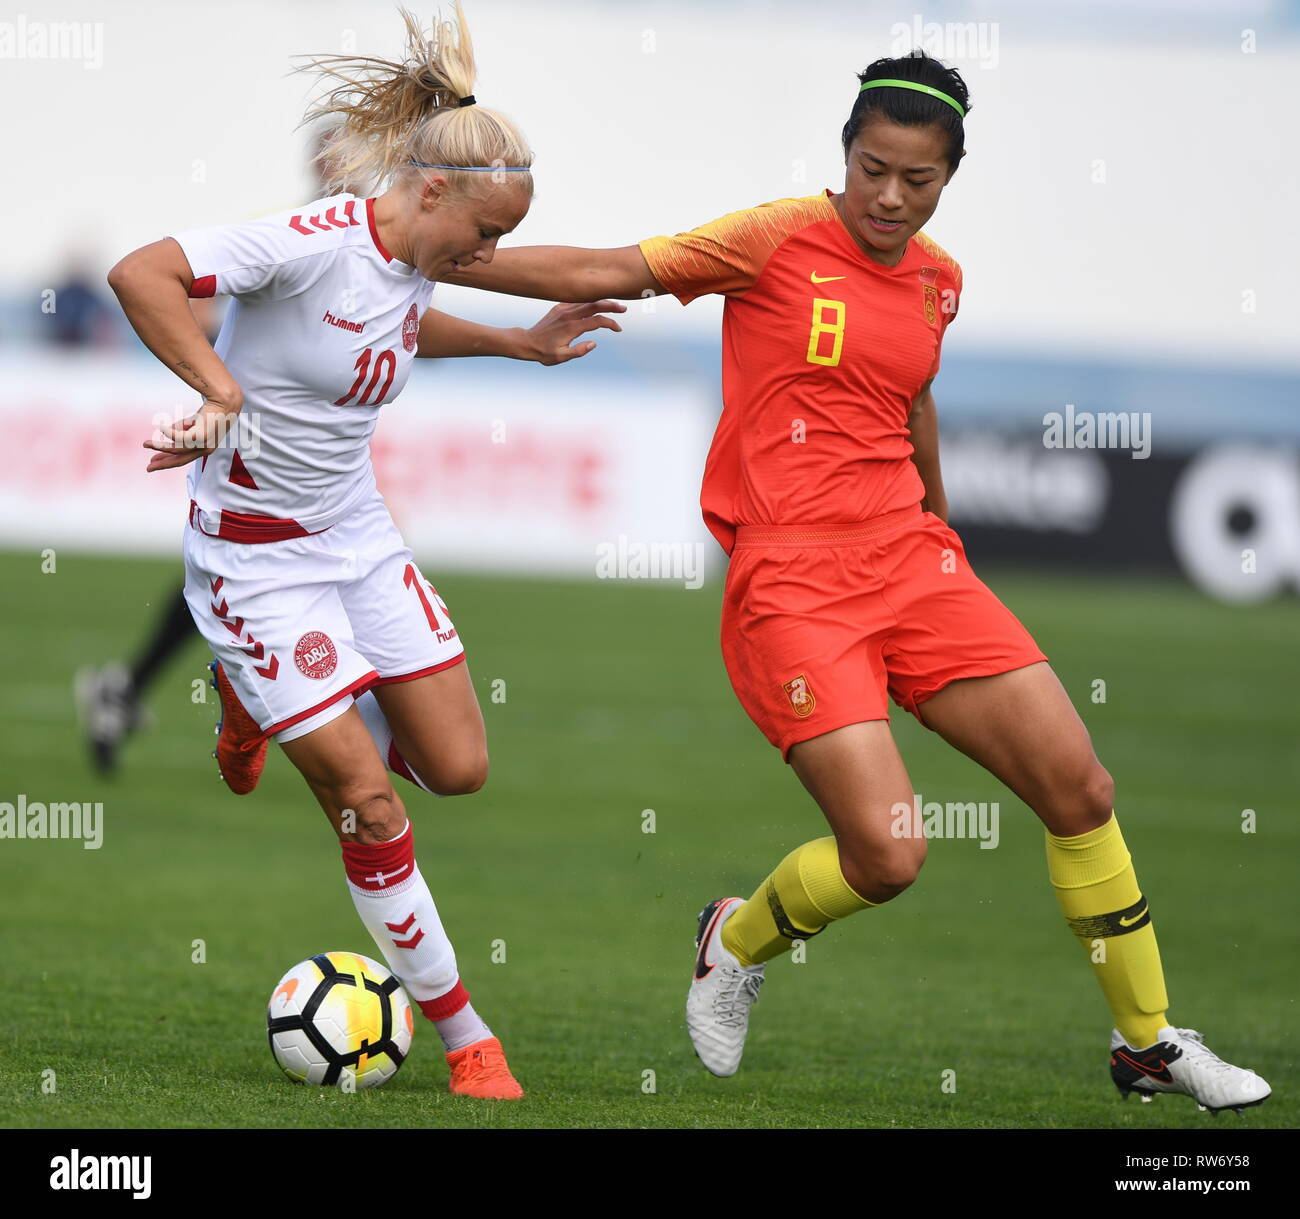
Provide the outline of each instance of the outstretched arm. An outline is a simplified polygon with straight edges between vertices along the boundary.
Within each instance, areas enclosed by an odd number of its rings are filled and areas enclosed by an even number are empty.
[[[605,298],[630,299],[662,294],[666,291],[654,278],[638,245],[612,249],[590,249],[562,246],[539,246],[498,249],[490,263],[480,263],[446,277],[445,282],[519,296],[558,301],[591,302]]]
[[[909,417],[910,440],[913,448],[912,458],[926,490],[922,508],[933,513],[946,523],[948,515],[948,505],[940,471],[937,408],[931,389],[933,378],[925,384],[913,403]]]
[[[601,300],[594,303],[558,305],[532,327],[498,328],[474,322],[432,309],[426,310],[420,322],[416,356],[432,358],[495,356],[533,361],[550,366],[588,354],[597,347],[596,341],[587,341],[570,346],[574,339],[595,329],[604,328],[621,331],[618,321],[600,315],[601,311],[624,312],[626,307],[613,300]]]

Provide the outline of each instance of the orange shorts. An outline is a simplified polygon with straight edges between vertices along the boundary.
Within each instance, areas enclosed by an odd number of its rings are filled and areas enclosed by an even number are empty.
[[[919,718],[918,706],[955,679],[1002,674],[1046,659],[1028,632],[972,571],[959,536],[936,516],[915,505],[856,525],[740,526],[726,577],[721,627],[724,662],[739,700],[762,732],[786,757],[793,744],[853,723],[889,718],[886,695]]]

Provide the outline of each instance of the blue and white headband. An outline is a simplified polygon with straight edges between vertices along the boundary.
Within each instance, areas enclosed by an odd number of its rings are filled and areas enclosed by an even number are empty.
[[[415,167],[436,169],[463,172],[531,172],[531,166],[456,166],[425,163],[410,157],[409,164]]]

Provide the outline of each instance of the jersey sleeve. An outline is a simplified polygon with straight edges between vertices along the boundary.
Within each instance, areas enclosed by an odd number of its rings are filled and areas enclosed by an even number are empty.
[[[300,236],[289,225],[287,217],[276,215],[238,224],[204,227],[171,234],[184,251],[194,277],[189,296],[196,298],[226,295],[257,300],[281,299],[295,295],[314,283],[324,269],[320,246],[304,252]],[[292,243],[292,237],[299,237],[299,244]]]
[[[715,293],[730,295],[743,293],[756,282],[771,254],[793,233],[824,218],[824,201],[816,197],[808,199],[787,199],[732,213],[696,228],[673,236],[659,236],[640,241],[639,246],[656,281],[684,305],[703,295]]]

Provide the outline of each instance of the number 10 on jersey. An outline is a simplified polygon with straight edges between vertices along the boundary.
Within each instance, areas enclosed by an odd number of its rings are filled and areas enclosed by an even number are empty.
[[[396,370],[396,357],[393,350],[387,349],[378,353],[374,360],[374,367],[368,384],[355,405],[381,405],[393,382]],[[367,376],[374,353],[372,348],[366,348],[358,358],[354,366],[357,371],[356,378],[348,392],[333,404],[340,406],[347,405],[360,390]],[[385,378],[376,397],[375,392],[382,374]]]
[[[842,301],[818,298],[812,300],[812,323],[807,352],[807,362],[825,366],[838,366],[840,362],[845,328],[846,306]]]

